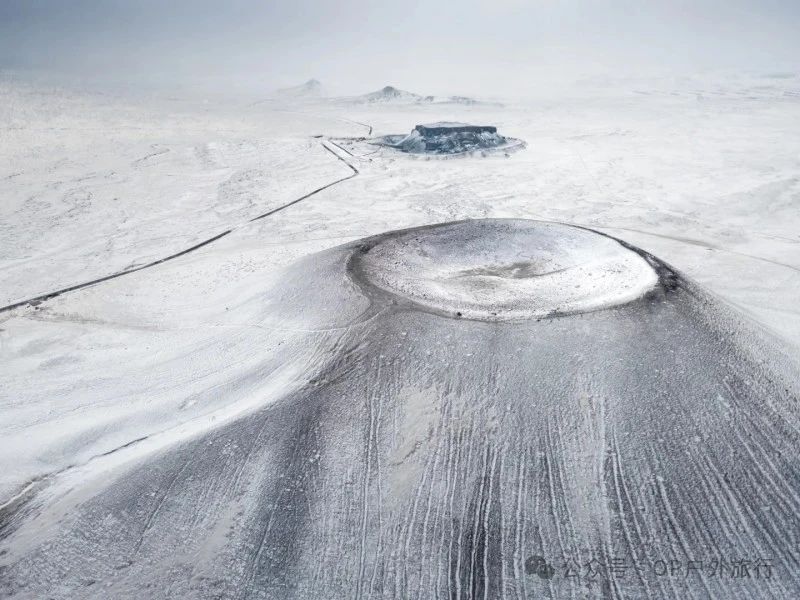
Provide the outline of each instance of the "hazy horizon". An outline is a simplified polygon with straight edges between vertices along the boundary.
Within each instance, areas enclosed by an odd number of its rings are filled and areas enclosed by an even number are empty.
[[[417,2],[377,5],[355,0],[334,4],[312,0],[260,3],[249,0],[232,0],[224,9],[207,0],[174,2],[166,6],[152,0],[140,2],[81,0],[73,2],[7,0],[0,5],[0,69],[37,70],[64,77],[144,84],[199,84],[213,88],[230,86],[260,91],[295,85],[314,77],[323,82],[330,94],[361,93],[389,85],[430,94],[457,93],[487,95],[527,93],[542,85],[588,77],[620,77],[656,74],[688,74],[710,69],[768,72],[798,72],[800,51],[800,3],[787,1],[717,0],[639,3],[625,0],[606,2],[496,2],[468,0],[454,7],[442,2]]]

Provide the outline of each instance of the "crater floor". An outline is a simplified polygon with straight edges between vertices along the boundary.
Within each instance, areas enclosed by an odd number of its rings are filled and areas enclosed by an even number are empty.
[[[646,293],[658,282],[656,272],[643,257],[611,238],[580,228],[555,223],[499,219],[470,221],[411,230],[378,242],[354,261],[365,277],[377,286],[426,307],[458,316],[487,320],[538,318],[558,314],[584,312],[623,304]]]

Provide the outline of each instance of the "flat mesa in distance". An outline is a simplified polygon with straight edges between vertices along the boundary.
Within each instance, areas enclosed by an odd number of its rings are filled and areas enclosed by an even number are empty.
[[[473,125],[457,122],[438,122],[434,123],[416,125],[415,130],[424,136],[431,136],[457,133],[461,132],[466,133],[497,133],[497,127],[488,125]]]
[[[373,143],[393,148],[409,154],[445,155],[466,155],[478,152],[482,154],[501,151],[507,153],[524,147],[525,143],[521,140],[500,135],[494,125],[477,125],[458,122],[436,122],[428,124],[419,124],[407,135],[388,135],[376,139]]]

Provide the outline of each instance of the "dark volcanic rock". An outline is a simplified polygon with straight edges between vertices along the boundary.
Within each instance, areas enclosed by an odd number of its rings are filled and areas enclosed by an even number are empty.
[[[404,152],[415,154],[445,155],[464,154],[477,151],[495,151],[499,149],[512,149],[524,145],[521,141],[499,135],[496,127],[487,125],[473,125],[462,123],[446,122],[417,125],[411,133],[405,137],[393,135],[380,138],[378,143],[396,148]]]
[[[440,122],[424,125],[416,125],[415,130],[420,133],[423,137],[430,138],[441,135],[449,135],[461,133],[471,133],[473,134],[486,133],[496,134],[497,128],[493,126],[489,126],[469,125],[464,123],[446,122]]]

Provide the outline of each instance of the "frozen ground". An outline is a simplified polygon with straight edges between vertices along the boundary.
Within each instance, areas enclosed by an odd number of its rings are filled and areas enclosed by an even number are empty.
[[[302,294],[280,304],[272,291],[286,283],[284,267],[314,252],[394,229],[470,218],[503,217],[568,222],[600,230],[655,254],[752,319],[796,360],[800,343],[800,216],[800,78],[754,77],[585,85],[556,96],[492,106],[375,105],[317,102],[293,106],[281,101],[125,97],[58,90],[5,77],[0,84],[0,305],[5,306],[156,261],[229,231],[224,237],[172,260],[44,301],[0,313],[0,523],[3,527],[0,588],[23,597],[140,597],[142,582],[157,582],[159,596],[229,593],[238,577],[249,577],[239,595],[266,595],[264,566],[287,559],[270,555],[275,511],[251,502],[276,481],[260,478],[248,447],[263,464],[293,455],[290,449],[255,444],[260,435],[277,436],[276,422],[302,434],[305,427],[285,403],[323,380],[333,361],[348,374],[347,355],[362,356],[350,330],[361,309],[357,296],[343,307],[320,296],[312,305]],[[490,123],[529,146],[513,156],[434,161],[413,160],[382,149],[366,156],[337,139],[387,134],[436,120]],[[748,460],[764,468],[762,484],[777,492],[771,509],[785,516],[796,512],[793,473],[775,471],[774,455],[757,448]],[[424,387],[404,394],[407,425],[386,447],[403,457],[415,450],[420,423],[432,423]],[[370,582],[381,575],[363,542],[338,577],[368,573]],[[366,401],[377,384],[367,377],[357,397],[354,422],[383,423]],[[234,572],[218,572],[215,560],[237,549],[249,559]],[[340,493],[372,484],[356,459]],[[424,464],[398,476],[400,489],[410,489],[428,472]],[[436,353],[464,353],[465,339],[440,337]],[[669,499],[681,474],[666,470],[657,493]],[[210,536],[203,547],[186,546],[180,534],[200,529]],[[735,493],[715,500],[729,512],[721,521],[735,524]],[[396,585],[425,590],[420,574],[397,575]],[[299,481],[286,481],[293,506],[303,502],[305,491]],[[517,576],[534,542],[507,560]],[[248,527],[265,528],[253,542],[237,535]],[[785,414],[773,425],[782,431],[794,426],[794,417]],[[792,593],[792,580],[762,593]],[[318,277],[310,265],[306,275],[292,266],[293,278]],[[576,596],[601,597],[604,591],[589,587]],[[653,539],[648,543],[672,551],[672,541]],[[715,437],[717,449],[735,443],[731,438]],[[402,357],[404,344],[399,338],[389,346]],[[579,443],[553,431],[557,444]],[[490,448],[480,464],[503,456]],[[157,526],[168,516],[177,530]],[[346,521],[369,528],[368,518]],[[425,499],[408,498],[420,511]],[[788,532],[784,548],[797,546]],[[371,582],[358,593],[375,592]]]

